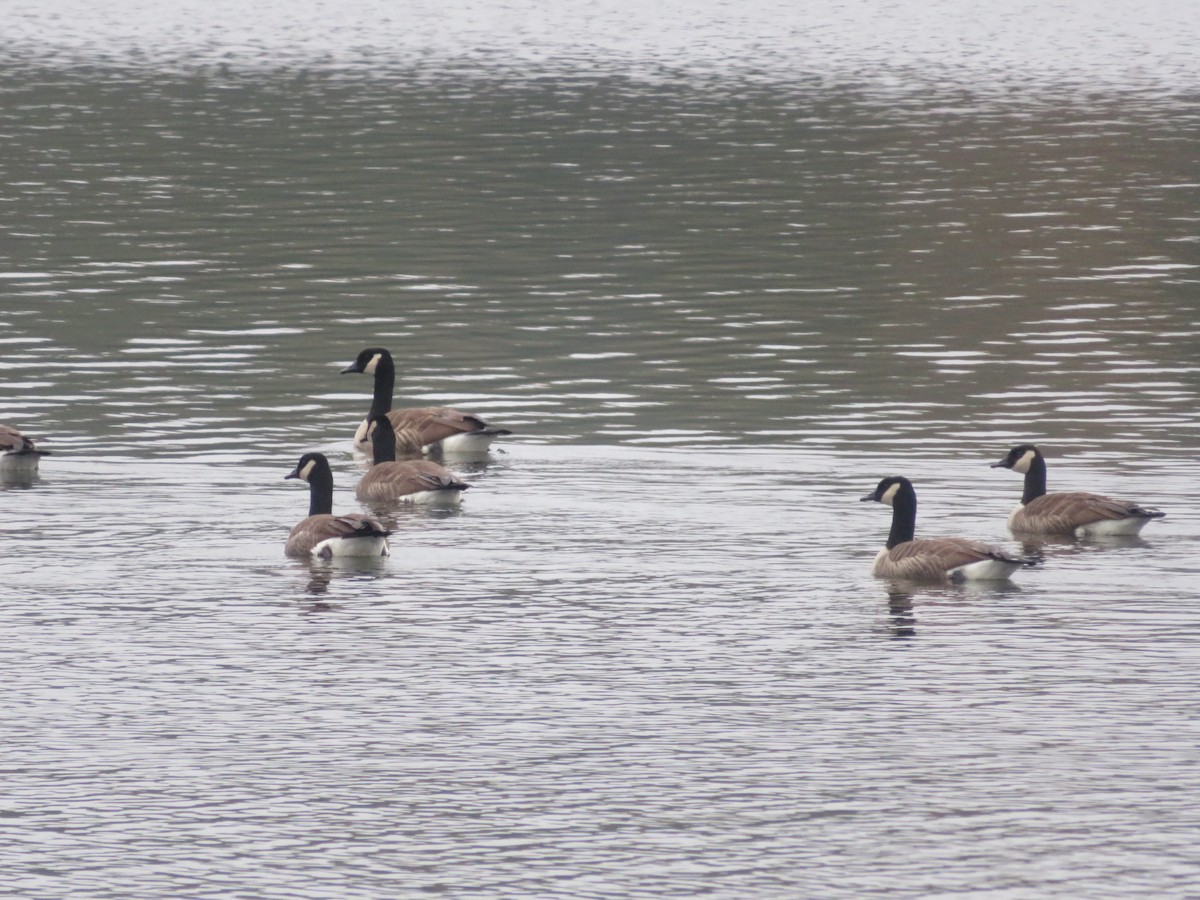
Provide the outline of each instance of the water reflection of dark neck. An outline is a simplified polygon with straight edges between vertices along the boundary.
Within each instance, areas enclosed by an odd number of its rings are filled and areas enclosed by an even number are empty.
[[[1021,504],[1027,504],[1046,493],[1046,466],[1044,458],[1040,454],[1036,454],[1030,463],[1030,467],[1024,476],[1024,489]]]
[[[305,589],[309,594],[322,595],[327,593],[330,585],[332,574],[330,569],[326,568],[318,569],[310,567],[311,577]]]
[[[907,592],[893,589],[889,590],[888,597],[889,612],[893,637],[898,638],[910,638],[916,636],[916,619],[914,611],[913,595]]]
[[[891,527],[886,545],[887,549],[891,549],[900,544],[913,540],[914,536],[917,505],[917,498],[911,486],[903,485],[893,498],[892,503],[893,510]]]
[[[371,418],[387,413],[392,409],[395,374],[394,363],[390,356],[382,353],[376,363],[374,374],[374,388],[372,404],[367,418]]]

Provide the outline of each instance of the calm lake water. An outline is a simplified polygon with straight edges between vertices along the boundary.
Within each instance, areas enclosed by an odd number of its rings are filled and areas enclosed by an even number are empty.
[[[448,12],[426,4],[128,3],[7,3],[0,55],[0,418],[52,449],[38,480],[1,483],[3,724],[0,864],[12,896],[113,898],[644,897],[1185,897],[1200,893],[1200,404],[1200,24],[1190,3],[1090,5],[835,2],[814,10],[783,4],[465,3]],[[338,372],[371,344],[393,350],[400,405],[454,404],[514,430],[485,460],[448,460],[473,485],[460,510],[398,512],[391,559],[333,566],[285,559],[283,540],[308,507],[306,490],[282,478],[309,449],[331,456],[338,509],[356,510],[351,435],[369,406],[370,379]],[[867,571],[888,530],[888,510],[857,501],[888,473],[910,476],[921,500],[917,532],[966,534],[1039,554],[1045,563],[1002,586],[930,588],[874,581]],[[1021,480],[987,465],[1024,440],[1047,451],[1051,489],[1093,489],[1167,510],[1138,540],[1017,544],[1004,528]]]

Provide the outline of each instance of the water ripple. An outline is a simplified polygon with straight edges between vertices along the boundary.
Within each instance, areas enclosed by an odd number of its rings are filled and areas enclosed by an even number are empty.
[[[60,2],[8,9],[0,257],[3,418],[52,448],[39,478],[1,482],[5,771],[5,884],[30,896],[313,897],[444,896],[928,896],[953,892],[1104,897],[1187,894],[1194,856],[1196,447],[1194,102],[1194,20],[1172,4],[1105,18],[1081,4],[946,17],[947,5],[836,3],[824,10],[779,7],[541,10],[474,4],[427,18],[354,3],[332,24],[306,6],[155,7],[129,1],[66,15]],[[370,404],[370,379],[337,374],[365,345],[396,352],[398,401],[475,408],[515,432],[485,460],[449,463],[473,484],[460,511],[396,511],[391,559],[326,565],[285,559],[282,542],[309,498],[286,474],[305,450],[330,455],[337,509],[356,510],[350,436]],[[1044,443],[1054,486],[1135,497],[1169,512],[1136,542],[1038,542],[1044,563],[1009,586],[928,587],[880,584],[866,573],[888,530],[888,510],[858,501],[884,474],[906,473],[919,485],[921,534],[958,533],[1025,550],[1004,528],[1021,480],[989,467],[1015,441]]]

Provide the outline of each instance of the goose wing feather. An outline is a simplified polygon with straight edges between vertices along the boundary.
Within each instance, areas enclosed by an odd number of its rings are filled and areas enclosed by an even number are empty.
[[[418,434],[422,445],[428,445],[455,435],[481,431],[493,434],[504,434],[511,433],[503,429],[492,429],[485,420],[478,416],[443,407],[431,407],[427,408],[409,408],[390,411],[387,415],[398,433],[404,430],[410,430]]]
[[[438,464],[424,460],[401,461],[376,464],[361,479],[356,489],[357,499],[367,501],[382,501],[391,500],[426,491],[445,490],[465,490],[469,485],[456,477],[452,472]]]
[[[410,464],[415,471],[417,480],[428,489],[451,489],[466,490],[470,485],[461,480],[449,470],[439,464],[426,460],[414,460]]]
[[[881,556],[876,567],[876,574],[914,580],[933,580],[944,579],[950,570],[966,565],[991,559],[1019,562],[1017,558],[997,548],[982,542],[959,538],[932,538],[912,540],[898,545]]]
[[[418,458],[422,455],[423,447],[427,443],[424,439],[425,436],[421,429],[403,421],[398,422],[390,413],[388,417],[392,424],[395,435],[395,454],[397,459],[412,458]],[[369,448],[370,438],[365,436],[364,441]]]
[[[1024,505],[1014,519],[1014,529],[1023,526],[1034,527],[1038,531],[1071,533],[1078,527],[1090,525],[1098,522],[1131,518],[1159,518],[1163,513],[1142,507],[1135,503],[1120,501],[1104,496],[1086,492],[1056,492],[1042,495]]]
[[[307,517],[295,526],[290,533],[284,551],[289,555],[307,555],[318,544],[326,540],[338,538],[386,536],[390,533],[376,517],[359,514],[320,514]]]

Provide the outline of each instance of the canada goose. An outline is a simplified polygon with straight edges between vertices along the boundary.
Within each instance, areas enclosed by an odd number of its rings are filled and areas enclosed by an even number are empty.
[[[885,548],[878,553],[872,565],[872,574],[881,577],[927,581],[1005,580],[1019,568],[1036,564],[1033,560],[1017,557],[986,543],[956,537],[944,538],[914,539],[917,499],[911,482],[907,478],[897,476],[882,479],[872,493],[862,497],[862,501],[877,501],[890,505],[893,511],[891,528]]]
[[[50,451],[40,450],[31,439],[21,434],[18,430],[6,425],[0,425],[0,470],[7,474],[22,475],[36,474],[41,456],[50,455]]]
[[[314,556],[326,559],[336,556],[376,557],[390,555],[387,537],[390,533],[378,519],[363,514],[353,513],[334,516],[332,512],[333,477],[327,458],[322,453],[307,453],[301,457],[296,467],[285,479],[300,479],[308,482],[310,490],[310,502],[309,515],[292,529],[285,546],[287,556]]]
[[[1152,519],[1164,517],[1165,512],[1087,492],[1046,492],[1046,465],[1043,455],[1034,444],[1022,444],[1012,448],[1004,458],[990,466],[1007,468],[1024,475],[1024,491],[1020,502],[1009,516],[1008,527],[1015,532],[1084,536],[1135,535]]]
[[[380,415],[371,419],[368,426],[368,436],[373,444],[373,465],[360,480],[355,495],[360,501],[381,503],[394,502],[428,503],[454,505],[460,504],[462,492],[470,487],[442,465],[426,460],[410,460],[399,462],[395,460],[395,435],[387,416]]]
[[[368,415],[355,432],[355,446],[364,452],[371,453],[370,439],[367,433],[368,422],[375,417],[385,413],[391,421],[402,451],[409,445],[417,445],[424,450],[469,453],[485,453],[495,437],[511,434],[507,429],[491,427],[482,417],[443,407],[392,409],[395,375],[394,362],[388,350],[381,348],[368,348],[359,353],[354,363],[342,370],[341,374],[358,373],[374,375],[373,399]]]

